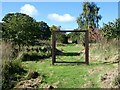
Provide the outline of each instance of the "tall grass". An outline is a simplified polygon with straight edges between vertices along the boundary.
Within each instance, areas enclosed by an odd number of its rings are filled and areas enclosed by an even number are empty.
[[[12,52],[13,48],[12,47],[12,43],[8,42],[10,43],[5,43],[7,42],[2,41],[1,46],[2,56],[2,60],[8,61],[11,60],[12,60]],[[5,61],[3,61],[3,62],[4,62]]]
[[[9,90],[14,87],[14,86],[21,76],[20,77],[21,73],[25,72],[24,71],[23,67],[22,69],[21,61],[17,60],[13,57],[14,55],[13,56],[14,48],[12,45],[12,43],[10,43],[2,42],[1,46],[2,56],[2,66],[1,64],[2,68],[2,90]]]
[[[90,58],[91,60],[95,60],[96,62],[96,60],[102,62],[110,62],[111,63],[118,62],[118,41],[116,40],[107,41],[104,39],[102,40],[98,43],[92,44],[90,47]]]

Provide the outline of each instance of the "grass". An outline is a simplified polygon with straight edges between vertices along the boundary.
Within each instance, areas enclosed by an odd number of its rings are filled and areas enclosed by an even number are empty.
[[[39,85],[39,87],[44,87],[45,84],[56,86],[58,88],[83,88],[81,87],[88,88],[97,88],[101,87],[101,75],[105,74],[108,71],[112,70],[117,67],[117,64],[105,63],[101,62],[98,60],[91,60],[90,58],[90,65],[80,64],[55,64],[54,66],[50,63],[52,63],[52,59],[50,58],[39,61],[29,61],[23,62],[23,66],[28,70],[33,70],[38,72],[42,75],[44,75],[44,80],[43,78],[42,84]],[[69,52],[77,53],[81,52],[82,49],[83,51],[83,47],[78,45],[70,44],[69,45],[59,46],[57,46],[58,49],[63,51],[65,53],[71,53]],[[84,61],[84,57],[80,55],[67,54],[65,55],[59,55],[57,56],[57,60],[59,61],[63,60],[64,61]],[[91,49],[91,54],[96,53],[93,48],[93,52]]]
[[[34,62],[30,61],[32,62],[24,62],[24,66],[25,64],[28,69],[34,70],[43,74],[46,76],[44,83],[48,84],[53,85],[58,82],[58,85],[56,85],[60,88],[79,88],[81,87],[89,81],[92,81],[94,83],[94,87],[99,87],[100,75],[103,74],[108,71],[114,68],[114,66],[109,64],[92,63],[91,62],[89,66],[85,65],[58,65],[52,66],[51,64],[51,60],[49,59],[46,60],[41,62],[40,61]],[[95,71],[92,72],[92,70],[94,70],[95,68]]]
[[[80,45],[72,44],[67,45],[67,44],[64,46],[57,46],[57,49],[61,50],[63,53],[62,55],[58,55],[56,58],[57,61],[65,61],[68,62],[66,61],[71,62],[80,62],[84,61],[85,57],[84,59],[85,56],[84,53],[84,47]]]
[[[21,61],[22,60],[16,59],[15,60],[15,56],[19,53],[15,52],[15,54],[13,54],[15,48],[12,46],[12,43],[1,42],[0,47],[1,45],[1,55],[2,53],[1,60],[2,58],[0,65],[1,69],[0,76],[0,87],[2,84],[2,90],[9,90],[14,87],[17,82],[24,76],[25,73],[26,75],[26,71],[22,68]]]

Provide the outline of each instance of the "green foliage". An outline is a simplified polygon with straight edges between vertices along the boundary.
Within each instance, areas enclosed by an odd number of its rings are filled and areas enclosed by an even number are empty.
[[[39,75],[39,73],[35,71],[29,71],[26,78],[28,79],[28,80],[33,78],[34,79],[38,77]]]
[[[37,32],[38,29],[36,29],[36,25],[35,20],[31,17],[25,14],[19,13],[10,13],[8,14],[1,20],[4,21],[3,24],[3,30],[2,28],[3,34],[3,39],[7,40],[5,41],[9,40],[19,45],[22,44],[22,45],[27,44],[31,42],[32,42],[32,41],[35,37],[35,33],[33,32]]]
[[[98,13],[100,9],[101,8],[97,7],[97,5],[95,3],[91,2],[92,3],[88,2],[84,2],[86,3],[83,3],[83,11],[77,19],[78,27],[81,29],[89,29],[90,26],[94,27],[94,28],[99,26],[98,21],[99,23],[99,19],[100,21],[102,17],[100,16],[102,15],[98,15]]]
[[[108,24],[104,24],[103,28],[101,28],[104,36],[105,37],[109,40],[110,39],[118,39],[120,36],[120,18],[118,19],[117,19],[113,22],[108,22]]]
[[[76,32],[72,32],[68,34],[68,38],[73,41],[72,42],[72,43],[76,43],[76,44],[80,43],[84,41],[84,33]],[[75,30],[77,30],[76,28]]]
[[[69,39],[72,40],[72,43],[76,43],[76,44],[80,42],[80,33],[78,32],[72,32],[68,34]]]
[[[59,43],[67,44],[68,42],[68,38],[65,33],[61,32],[57,32],[56,35],[56,41]]]
[[[25,71],[22,66],[21,63],[21,61],[19,60],[14,60],[12,61],[4,61],[2,65],[2,90],[11,90],[9,89],[13,88],[17,81],[19,81],[22,76],[23,73],[25,73]]]
[[[41,73],[46,77],[43,77],[44,81],[42,79],[42,84],[40,84],[39,88],[43,88],[45,84],[55,86],[58,88],[93,88],[98,88],[102,87],[105,88],[103,82],[100,82],[100,78],[104,73],[112,70],[116,68],[117,68],[117,63],[116,66],[110,63],[109,64],[103,63],[98,61],[97,56],[94,56],[94,52],[93,52],[89,54],[93,54],[90,58],[90,65],[79,64],[73,63],[69,64],[69,63],[57,63],[53,66],[52,64],[51,66],[51,58],[45,59],[41,64],[39,61],[31,62],[24,62],[23,65],[25,65],[27,68],[28,69],[35,71],[37,71],[39,73],[43,72]],[[76,53],[81,51],[85,48],[79,45],[78,46],[75,44],[70,44],[66,45],[66,44],[63,46],[56,47],[60,50],[63,49],[65,53],[72,52],[76,52]],[[83,56],[81,54],[78,56],[73,56],[75,55],[69,56],[57,56],[56,59],[58,61],[68,61],[75,62],[73,61],[80,62],[84,62],[84,53]],[[96,48],[96,52],[98,51],[100,50]],[[111,87],[107,84],[108,86],[106,87],[110,88]],[[91,59],[92,57],[96,57],[92,59]],[[95,47],[95,46],[96,45],[92,46]],[[98,54],[97,54],[98,56],[100,55]],[[104,56],[99,56],[102,57]],[[82,56],[83,58],[81,58]],[[90,49],[91,51],[91,48]],[[43,84],[43,87],[42,86]]]
[[[57,43],[61,43],[66,44],[68,43],[68,38],[65,33],[61,32],[57,32],[56,35],[56,39]],[[58,27],[54,25],[53,24],[50,28],[51,32],[57,30],[61,30],[59,29],[58,28]]]
[[[37,61],[41,59],[47,58],[51,56],[51,48],[49,47],[43,47],[45,46],[41,47],[35,47],[35,46],[31,48],[27,48],[23,53],[22,58],[21,56],[22,61]]]
[[[57,26],[53,25],[50,27],[50,31],[52,31],[57,30]]]
[[[31,17],[25,14],[19,13],[9,13],[2,19],[3,23],[2,31],[3,39],[7,41],[11,41],[20,46],[21,45],[36,45],[34,44],[40,40],[38,39],[48,39],[50,37],[51,33],[49,29],[49,26],[47,25],[48,24],[42,21],[41,22],[37,22]]]
[[[42,21],[40,22],[38,22],[39,30],[40,33],[41,31],[41,35],[39,34],[41,36],[37,36],[40,37],[40,39],[49,39],[51,35],[51,32],[49,26],[47,25],[48,24]]]

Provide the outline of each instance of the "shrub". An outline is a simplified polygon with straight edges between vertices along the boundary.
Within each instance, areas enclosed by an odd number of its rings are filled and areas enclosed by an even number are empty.
[[[51,47],[47,47],[43,46],[44,47],[37,47],[27,48],[25,52],[24,51],[21,59],[23,60],[21,61],[38,61],[38,60],[46,58],[51,56]]]
[[[39,75],[39,73],[35,71],[29,71],[27,77],[27,79],[36,79]]]
[[[21,77],[22,73],[24,73],[25,70],[23,68],[21,64],[21,61],[17,59],[14,59],[18,56],[19,52],[17,48],[16,50],[16,46],[12,46],[14,45],[10,42],[6,42],[2,41],[1,43],[3,44],[1,44],[2,48],[1,47],[2,55],[2,61],[1,65],[2,71],[2,90],[10,90],[22,76]]]
[[[57,43],[69,44],[68,43],[68,37],[64,34],[66,33],[58,32],[56,35],[56,39]]]
[[[72,32],[67,35],[68,37],[72,42],[73,43],[79,44],[79,43],[84,41],[84,35],[85,37],[84,33],[78,32]],[[76,28],[75,31],[77,31]]]
[[[21,77],[21,76],[25,71],[22,66],[21,63],[21,61],[19,60],[14,60],[12,61],[4,61],[2,65],[2,90],[9,90],[14,87],[14,86],[16,83]]]
[[[106,38],[108,39],[106,40],[114,39],[118,39],[120,36],[120,18],[117,19],[111,22],[107,22],[109,23],[103,25],[103,28],[101,28],[103,36]]]

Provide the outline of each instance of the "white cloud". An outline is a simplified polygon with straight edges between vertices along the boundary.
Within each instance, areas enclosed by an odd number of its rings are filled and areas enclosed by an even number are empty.
[[[49,19],[59,22],[71,22],[75,20],[75,17],[74,17],[69,14],[60,15],[55,13],[51,14],[49,14],[48,17]]]
[[[38,11],[34,6],[29,4],[25,4],[25,5],[21,7],[20,12],[31,16],[38,15]]]

